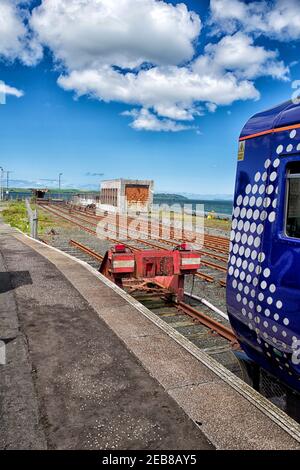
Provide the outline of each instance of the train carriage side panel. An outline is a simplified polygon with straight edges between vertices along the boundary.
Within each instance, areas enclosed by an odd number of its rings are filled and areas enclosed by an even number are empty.
[[[297,363],[299,350],[300,328],[300,175],[300,141],[300,129],[296,128],[283,131],[270,133],[247,139],[240,145],[233,213],[227,286],[227,307],[231,323],[245,352],[255,361],[295,389],[300,390],[300,369]],[[276,122],[277,128],[282,125],[282,108]]]

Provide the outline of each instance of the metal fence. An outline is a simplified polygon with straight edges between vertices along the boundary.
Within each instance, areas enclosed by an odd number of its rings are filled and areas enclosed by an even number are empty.
[[[27,211],[28,218],[30,225],[30,236],[35,239],[39,238],[38,237],[38,216],[37,209],[33,210],[31,208],[29,198],[26,198],[25,202]]]

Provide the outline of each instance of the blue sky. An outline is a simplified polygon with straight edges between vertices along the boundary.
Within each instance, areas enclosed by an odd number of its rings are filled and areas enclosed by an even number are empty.
[[[63,172],[63,187],[97,187],[100,172],[107,179],[120,177],[154,179],[156,190],[202,194],[232,194],[235,174],[238,135],[245,121],[254,113],[291,98],[293,81],[300,78],[299,50],[300,28],[300,6],[297,1],[243,2],[239,0],[187,1],[158,2],[154,0],[118,0],[112,7],[112,0],[48,0],[38,1],[2,0],[0,7],[0,79],[6,94],[6,104],[0,105],[0,166],[12,171],[11,177],[13,186],[57,186],[58,173]]]

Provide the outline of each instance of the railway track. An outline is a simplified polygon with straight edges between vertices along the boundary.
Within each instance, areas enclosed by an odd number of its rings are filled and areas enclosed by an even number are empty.
[[[229,248],[229,241],[227,238],[208,234],[204,234],[204,244],[214,250],[218,250],[223,253],[228,254]],[[85,214],[97,221],[101,220],[105,217],[107,221],[113,221],[114,219],[109,216],[105,216],[104,211],[101,215],[96,215],[90,211],[82,208],[77,208],[73,206],[72,210]],[[163,232],[167,228],[162,223],[158,222],[155,224],[153,220],[151,220],[151,224],[155,229],[155,225],[159,229],[159,233]],[[149,221],[145,219],[140,222],[140,227],[146,230],[148,236],[149,234],[148,230],[149,228]],[[123,216],[119,216],[119,221],[121,224],[122,219],[125,224],[129,224],[135,220],[129,216],[125,221]],[[176,239],[176,235],[175,228],[170,225],[170,239]],[[188,240],[178,236],[177,241],[188,241]],[[188,235],[193,236],[193,233],[185,229],[185,233]],[[227,261],[227,259],[224,260]]]
[[[71,239],[69,242],[70,245],[73,246],[78,249],[95,259],[100,262],[102,262],[104,257],[100,254],[95,251],[84,245],[83,244]]]
[[[104,211],[101,215],[96,215],[88,211],[72,206],[71,210],[88,218],[98,222],[105,218],[107,223],[111,223],[116,225],[116,221],[118,218],[118,225],[124,227],[127,231],[127,226],[129,226],[136,220],[131,217],[125,218],[123,216],[105,215]],[[229,247],[229,240],[226,238],[214,235],[204,234],[204,245],[205,245],[228,255]],[[139,223],[140,232],[144,232],[147,237],[151,238],[151,233],[149,225],[150,222],[142,219]],[[164,226],[160,223],[151,220],[151,226],[154,232],[160,234],[164,232],[168,227]],[[180,241],[188,241],[190,240],[180,237],[175,237],[176,233],[172,229],[170,226],[170,239],[176,240],[177,244]],[[194,234],[188,230],[184,230],[186,234],[192,237]],[[167,240],[159,236],[159,239]],[[223,258],[227,261],[226,257]]]
[[[235,336],[232,330],[227,326],[216,320],[211,316],[204,313],[197,308],[190,305],[184,302],[181,302],[177,305],[173,304],[172,308],[179,312],[179,314],[168,311],[167,317],[180,317],[180,322],[176,324],[181,327],[194,326],[198,323],[210,330],[211,335],[215,334],[228,341],[232,347],[239,347]],[[75,240],[70,240],[69,242],[70,246],[74,247],[79,250],[79,251],[100,262],[103,260],[103,256],[91,249],[87,246]],[[186,321],[181,321],[181,311],[192,319],[192,322]],[[166,311],[161,315],[166,318]],[[225,347],[222,343],[222,349]],[[217,346],[214,346],[214,351]],[[151,299],[152,303],[153,299]],[[195,336],[194,332],[193,336]]]
[[[73,210],[68,210],[61,207],[46,205],[48,206],[43,206],[44,209],[61,218],[76,225],[82,229],[96,236],[96,230],[97,224],[94,220],[96,217],[99,224],[100,216],[88,216],[80,211],[76,211],[76,215]],[[107,232],[112,233],[114,236],[119,235],[120,239],[120,229],[123,229],[122,236],[126,238],[131,242],[125,245],[134,250],[139,249],[145,249],[145,246],[160,249],[167,248],[163,245],[174,246],[178,245],[179,241],[178,242],[161,239],[154,241],[156,242],[142,239],[137,239],[129,237],[127,233],[127,227],[120,225],[118,227],[119,234],[116,233],[117,231],[115,226],[114,230],[107,228]],[[207,252],[203,250],[198,250],[202,257],[202,266],[210,268],[214,271],[217,271],[225,274],[227,270],[225,263],[228,261],[225,257]],[[214,275],[200,271],[196,276],[208,282],[213,282],[217,280],[222,287],[226,285],[226,280],[216,278],[216,274]],[[117,242],[119,239],[107,235],[108,239],[113,242]],[[211,258],[220,262],[220,264],[210,261],[204,258]],[[136,245],[142,246],[142,248],[136,248]]]
[[[92,221],[79,216],[63,208],[55,206],[45,206],[44,209],[48,211],[53,215],[69,222],[86,232],[96,237],[96,229],[97,225]],[[196,274],[196,278],[211,283],[217,282],[222,287],[226,286],[226,281],[217,277],[221,273],[225,273],[226,269],[224,265],[224,258],[221,256],[223,265],[217,265],[202,257],[202,264],[204,268],[211,267],[211,272],[207,273],[202,270]],[[157,248],[165,248],[166,246],[158,245],[159,241],[163,245],[168,245],[165,240],[156,241],[154,245],[153,241],[139,240],[132,239],[127,241],[125,245],[134,250],[141,249],[145,249],[145,245]],[[118,239],[109,236],[107,240],[113,243],[118,242]],[[171,246],[177,245],[179,243],[171,241]],[[206,252],[202,254],[208,257],[209,253]],[[80,214],[84,216],[86,214]]]
[[[181,301],[176,308],[180,309],[186,314],[207,327],[213,332],[215,332],[232,343],[232,345],[237,345],[237,341],[232,329],[220,323],[208,316],[187,304]],[[100,262],[103,260],[103,256],[86,246],[74,240],[70,240],[69,243],[71,245]]]

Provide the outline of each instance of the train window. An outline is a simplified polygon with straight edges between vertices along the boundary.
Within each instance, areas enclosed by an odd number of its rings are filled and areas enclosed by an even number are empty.
[[[293,162],[288,166],[287,171],[287,200],[286,223],[286,234],[287,236],[300,239],[300,162]]]

